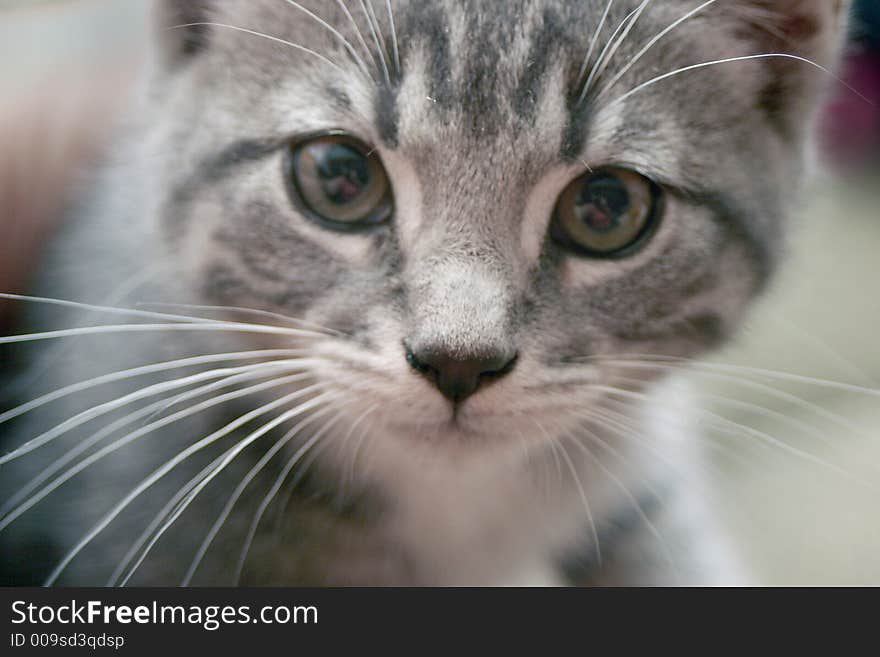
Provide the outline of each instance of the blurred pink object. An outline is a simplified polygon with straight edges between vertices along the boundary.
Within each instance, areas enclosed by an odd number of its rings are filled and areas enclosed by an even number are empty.
[[[844,69],[843,80],[872,102],[870,103],[841,85],[837,94],[830,104],[823,118],[821,135],[824,151],[831,164],[848,169],[859,168],[880,163],[880,54],[875,51],[867,51],[850,56]]]

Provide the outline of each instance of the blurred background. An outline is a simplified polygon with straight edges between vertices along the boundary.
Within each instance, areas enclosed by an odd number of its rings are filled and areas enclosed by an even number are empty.
[[[768,584],[880,584],[880,392],[880,216],[880,0],[858,1],[842,77],[874,104],[840,87],[823,114],[819,138],[820,154],[814,178],[796,219],[789,260],[780,279],[762,301],[738,340],[711,361],[716,365],[691,375],[699,384],[706,409],[748,429],[735,432],[717,431],[717,422],[705,421],[705,442],[713,448],[714,460],[708,475],[718,482],[717,508],[761,582]],[[0,291],[25,290],[32,263],[64,204],[78,190],[79,176],[98,158],[118,103],[123,101],[147,42],[147,0],[0,0],[0,144],[4,152],[28,152],[28,144],[52,145],[46,157],[0,158]],[[0,334],[14,325],[11,308],[0,303]],[[38,195],[42,202],[25,214],[20,194]],[[783,378],[754,368],[798,375],[805,379]],[[850,384],[843,386],[806,382],[806,378]],[[76,167],[54,167],[55,161],[76,161]],[[35,131],[34,112],[46,115]],[[44,191],[67,189],[67,196]]]

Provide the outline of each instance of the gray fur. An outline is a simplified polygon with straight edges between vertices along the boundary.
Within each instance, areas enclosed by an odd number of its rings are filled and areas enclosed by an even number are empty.
[[[346,333],[302,343],[314,359],[309,376],[348,396],[343,415],[306,473],[262,523],[241,581],[259,584],[473,584],[558,583],[572,558],[594,565],[588,577],[603,583],[737,583],[741,573],[724,552],[723,540],[693,505],[694,487],[664,511],[673,569],[651,536],[610,531],[633,503],[585,453],[566,442],[568,465],[550,439],[591,431],[627,458],[607,461],[637,498],[670,475],[651,453],[582,418],[590,409],[615,408],[596,383],[614,384],[623,372],[578,360],[604,354],[699,355],[728,339],[778,264],[788,211],[800,183],[811,122],[825,80],[813,68],[791,61],[761,60],[714,66],[670,78],[615,104],[611,101],[656,75],[704,61],[784,50],[831,66],[843,11],[827,0],[723,0],[678,27],[635,64],[610,90],[603,86],[656,34],[701,3],[696,0],[653,0],[582,103],[582,63],[606,0],[393,0],[400,63],[398,71],[385,3],[374,3],[383,40],[384,67],[357,2],[350,4],[371,53],[367,54],[338,2],[301,2],[340,32],[367,63],[369,78],[339,39],[294,6],[280,0],[201,2],[185,21],[224,23],[289,41],[329,59],[230,28],[202,26],[161,32],[157,55],[122,151],[45,265],[41,295],[103,301],[121,281],[149,269],[156,274],[120,303],[152,300],[247,307],[279,312]],[[332,232],[304,218],[288,200],[280,172],[283,147],[292,136],[342,128],[378,149],[395,191],[395,217],[389,226],[353,235]],[[136,482],[170,456],[271,396],[223,407],[119,452],[22,517],[6,531],[6,554],[20,555],[28,544],[50,541],[59,557]],[[555,198],[586,167],[630,167],[665,187],[665,217],[647,246],[623,260],[594,260],[571,254],[546,237]],[[23,397],[135,363],[268,345],[265,338],[235,335],[214,339],[174,336],[79,339]],[[456,410],[405,363],[403,343],[439,345],[462,358],[501,349],[520,353],[516,369]],[[135,583],[176,584],[231,489],[271,443],[272,434],[216,479],[138,570]],[[131,542],[167,498],[220,451],[200,456],[128,510],[64,570],[63,583],[103,584]],[[628,418],[697,480],[683,411],[684,394],[649,376],[627,388],[649,393],[653,401],[630,406]],[[278,457],[243,497],[197,573],[196,583],[228,584],[249,521],[285,460]],[[130,390],[119,387],[53,407],[16,426],[5,445],[17,445],[67,416]],[[615,0],[587,70],[637,1]],[[23,460],[2,483],[13,490],[48,461],[36,453]],[[343,440],[356,420],[377,403],[362,443]],[[187,3],[164,0],[167,21]],[[590,524],[606,544],[600,561]],[[281,454],[289,455],[311,435],[307,431]],[[659,408],[680,427],[653,419]],[[591,508],[583,508],[581,481]]]

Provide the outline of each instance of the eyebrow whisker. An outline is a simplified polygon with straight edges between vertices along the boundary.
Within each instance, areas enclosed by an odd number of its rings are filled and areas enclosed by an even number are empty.
[[[362,72],[369,78],[375,81],[364,61],[351,44],[341,33],[323,19],[294,0],[283,0],[293,7],[301,11],[314,20],[340,40],[343,45],[358,65]]]
[[[708,0],[678,19],[654,37],[619,71],[614,76],[604,87],[601,93],[604,94],[614,87],[633,66],[655,45],[667,35],[678,27],[718,1],[719,0]]]
[[[203,26],[219,27],[236,31],[248,34],[287,46],[313,56],[336,69],[342,74],[346,73],[345,69],[325,56],[313,50],[299,44],[288,41],[284,39],[253,30],[228,24],[216,22],[196,22],[171,26],[165,29],[170,30]]]
[[[616,49],[615,44],[619,44],[623,38],[625,38],[635,21],[638,17],[640,8],[645,7],[650,0],[645,0],[645,2],[626,16],[621,22],[612,34],[600,54],[590,73],[578,99],[578,104],[583,103],[589,93],[593,88],[595,80],[601,75],[605,68],[609,59],[613,55],[612,48]],[[618,38],[622,30],[623,34]]]
[[[387,85],[391,87],[391,81],[390,74],[384,48],[381,44],[381,32],[373,10],[372,3],[365,0],[360,0],[360,5],[369,27],[374,44],[377,50]]]
[[[692,71],[717,65],[747,61],[774,58],[788,59],[801,62],[811,66],[827,74],[871,106],[875,106],[875,103],[836,75],[826,67],[804,57],[787,53],[762,53],[751,55],[727,58],[686,66],[655,77],[638,85],[634,88],[611,101],[606,107],[609,107],[624,102],[637,93],[664,80]]]

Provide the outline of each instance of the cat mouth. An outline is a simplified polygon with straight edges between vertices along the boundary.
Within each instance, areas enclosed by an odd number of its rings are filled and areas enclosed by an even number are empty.
[[[583,405],[574,405],[571,401],[561,402],[536,403],[532,401],[523,404],[503,403],[487,407],[478,403],[478,399],[456,403],[449,402],[441,412],[427,412],[419,417],[407,416],[398,416],[391,422],[401,433],[411,439],[432,441],[439,437],[460,441],[486,443],[521,439],[525,436],[553,435],[555,425],[568,424],[564,419],[574,417],[584,410]]]

